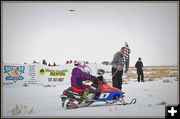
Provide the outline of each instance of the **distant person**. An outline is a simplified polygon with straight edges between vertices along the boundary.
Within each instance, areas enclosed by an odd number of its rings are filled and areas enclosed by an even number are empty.
[[[33,62],[33,63],[37,63],[34,59]]]
[[[141,61],[141,57],[139,57],[137,62],[136,62],[135,66],[137,69],[138,78],[138,82],[141,82],[139,81],[144,82],[144,77],[143,70],[142,66],[143,68],[143,62]]]
[[[117,88],[121,90],[122,88],[122,82],[123,70],[125,64],[125,73],[127,73],[129,68],[129,56],[127,57],[127,61],[124,62],[124,57],[126,54],[125,49],[126,51],[126,47],[123,47],[119,50],[121,51],[116,52],[114,55],[112,62],[112,77],[113,75],[112,80],[112,86]]]
[[[56,66],[56,65],[55,61],[53,65]]]
[[[42,62],[44,65],[48,65],[47,64],[46,60],[42,60]]]
[[[72,60],[70,60],[69,63],[72,64]]]

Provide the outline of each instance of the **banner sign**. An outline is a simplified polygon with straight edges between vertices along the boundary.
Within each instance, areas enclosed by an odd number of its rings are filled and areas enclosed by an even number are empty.
[[[38,79],[37,75],[37,71],[38,67],[37,64],[31,64],[27,66],[28,70],[28,82],[27,80],[28,85],[31,84],[37,84],[37,77]]]
[[[39,77],[38,82],[42,84],[50,84],[48,83],[53,84],[61,84],[67,76],[68,69],[64,68],[66,67],[57,66],[52,68],[53,67],[42,66],[40,68],[39,66],[38,73]]]
[[[17,83],[21,83],[22,84],[24,82],[25,78],[25,72],[26,68],[25,65],[21,65],[15,64],[17,65],[11,64],[7,65],[4,65],[3,68],[3,84],[6,85],[12,85]]]

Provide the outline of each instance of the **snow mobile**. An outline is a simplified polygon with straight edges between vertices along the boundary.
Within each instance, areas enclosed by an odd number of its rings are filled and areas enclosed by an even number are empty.
[[[97,73],[99,75],[95,78],[97,78],[97,81],[92,82],[91,86],[95,85],[94,84],[94,83],[98,83],[98,87],[99,91],[95,94],[93,93],[89,93],[88,96],[88,100],[85,100],[81,98],[83,92],[80,92],[75,89],[71,87],[70,87],[63,91],[63,94],[61,95],[60,96],[62,103],[62,107],[68,109],[73,109],[81,107],[85,107],[90,105],[95,102],[99,101],[103,101],[107,103],[104,104],[115,104],[120,105],[135,104],[136,102],[136,98],[132,99],[130,103],[126,103],[123,98],[125,93],[121,90],[116,88],[109,85],[108,84],[104,78],[103,75],[105,72],[103,69],[99,69]]]

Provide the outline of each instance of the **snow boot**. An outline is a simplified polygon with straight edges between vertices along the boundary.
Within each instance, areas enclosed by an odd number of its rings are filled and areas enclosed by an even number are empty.
[[[81,97],[82,100],[88,100],[89,89],[87,88],[86,88],[83,93]]]
[[[77,105],[74,101],[71,105],[71,109],[75,109],[79,107]]]
[[[76,101],[69,101],[66,106],[67,109],[74,109],[78,108],[78,102]]]

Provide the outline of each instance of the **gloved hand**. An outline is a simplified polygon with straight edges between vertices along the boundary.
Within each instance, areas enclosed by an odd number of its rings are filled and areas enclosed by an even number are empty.
[[[99,93],[101,89],[100,90],[100,86],[97,86],[91,85],[91,89],[95,92],[93,93]]]
[[[121,67],[121,65],[117,65],[117,66],[118,71]]]
[[[93,77],[92,75],[91,80],[93,80],[97,79],[94,75]]]
[[[98,79],[94,76],[93,75],[91,79],[92,81],[93,82],[91,86],[95,87],[96,89],[98,86]]]

